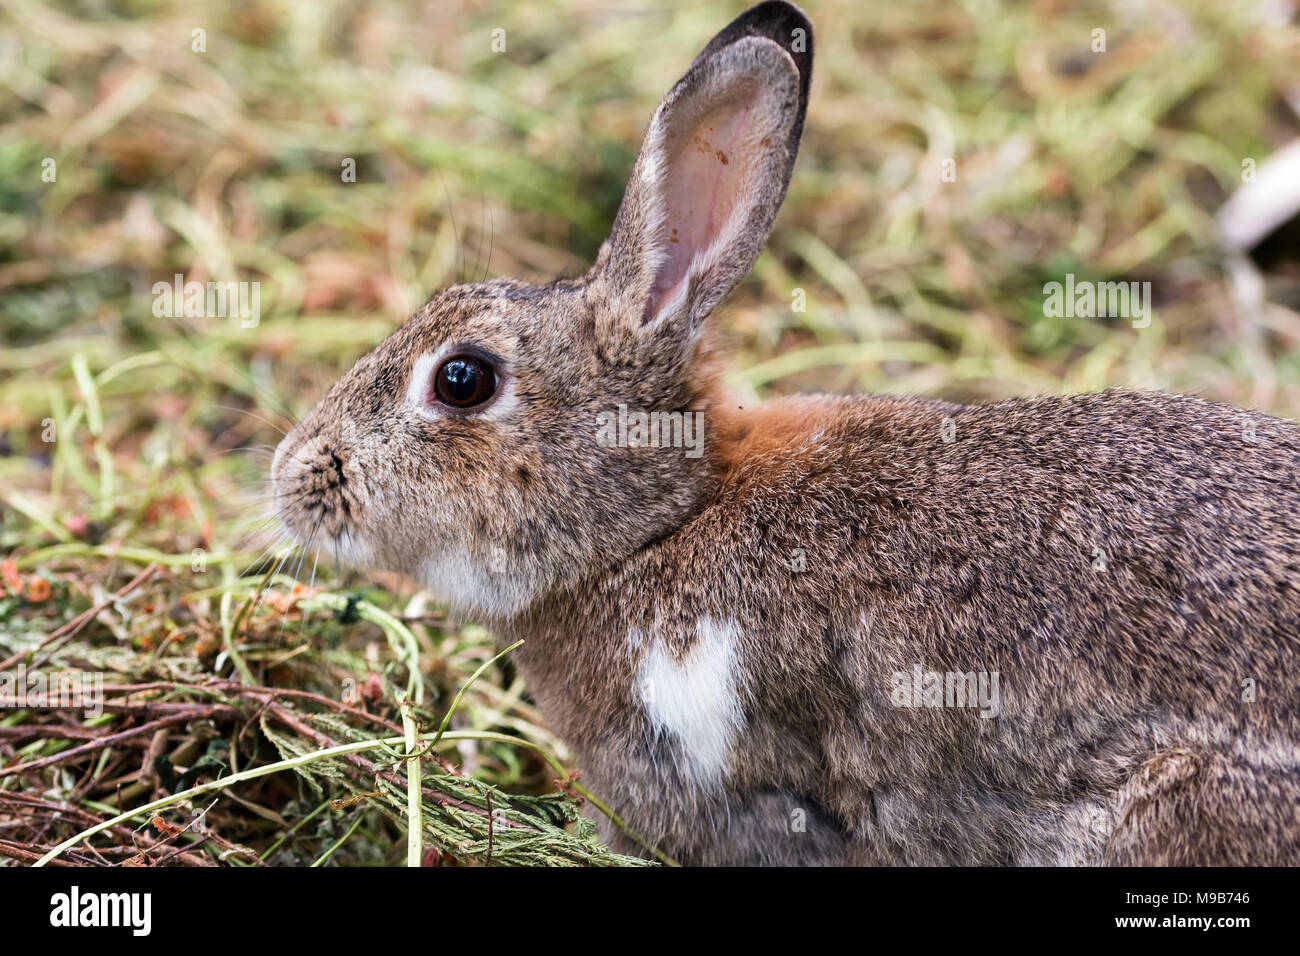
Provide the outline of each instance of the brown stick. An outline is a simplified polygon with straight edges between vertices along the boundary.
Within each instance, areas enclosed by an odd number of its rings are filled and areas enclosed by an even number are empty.
[[[7,740],[21,741],[29,737],[41,739],[49,738],[60,739],[92,740],[104,737],[105,731],[94,728],[77,725],[43,724],[30,724],[11,727],[0,727],[0,739]]]
[[[44,854],[40,852],[31,850],[20,844],[5,840],[0,840],[0,855],[26,863],[33,863],[40,859]],[[56,859],[51,861],[49,865],[64,866],[75,866],[77,863],[67,860]]]
[[[188,702],[166,702],[156,701],[134,702],[106,701],[101,704],[103,711],[147,718],[165,714],[187,715],[192,719],[237,720],[243,719],[245,715],[235,708],[220,704]],[[0,698],[0,709],[11,708],[39,711],[84,711],[85,706],[71,707],[39,701],[18,703],[14,698]]]
[[[131,728],[79,745],[61,753],[0,769],[0,778],[41,769],[73,759],[84,754],[91,753],[140,735],[151,734],[160,728],[194,719],[191,714],[185,713],[163,718]]]

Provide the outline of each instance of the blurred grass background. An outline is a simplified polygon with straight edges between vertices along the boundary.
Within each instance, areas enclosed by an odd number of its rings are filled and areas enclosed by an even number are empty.
[[[469,276],[508,275],[540,280],[583,271],[608,231],[647,121],[662,95],[708,39],[746,3],[286,2],[243,0],[226,4],[0,1],[0,553],[9,557],[0,604],[0,657],[26,651],[93,605],[93,621],[59,646],[49,666],[106,668],[128,682],[231,678],[256,686],[303,686],[337,698],[344,681],[380,680],[367,705],[391,717],[408,673],[375,623],[307,612],[292,590],[295,557],[269,583],[279,600],[249,605],[266,537],[265,470],[280,430],[306,411],[337,376],[439,288]],[[736,385],[767,395],[803,390],[892,392],[970,400],[1126,385],[1191,392],[1292,417],[1300,410],[1300,293],[1295,260],[1284,255],[1265,275],[1270,302],[1249,317],[1235,309],[1213,214],[1242,181],[1243,160],[1261,161],[1300,134],[1300,21],[1291,1],[808,3],[818,33],[813,93],[800,161],[768,251],[720,317],[736,348]],[[493,654],[485,634],[447,619],[408,583],[374,573],[357,582],[329,578],[327,589],[359,588],[413,631],[434,722],[459,686]],[[179,272],[188,281],[260,281],[262,321],[252,329],[231,318],[155,318],[151,286]],[[1152,282],[1154,321],[1046,317],[1043,286],[1072,272],[1080,279]],[[516,734],[566,756],[532,710],[508,663],[494,665],[466,696],[453,726]],[[133,751],[116,772],[70,760],[36,772],[41,782],[103,818],[124,779],[139,799],[163,786]],[[551,769],[500,742],[461,741],[456,757],[482,779],[518,793],[548,790]],[[0,723],[0,764],[64,753],[72,738],[51,739],[50,716],[16,712]],[[228,823],[260,851],[291,826],[302,784],[242,796],[268,813]],[[367,823],[334,861],[391,861],[394,830]],[[329,827],[285,844],[271,862],[296,862],[333,845]],[[221,765],[268,758],[242,737]],[[151,564],[159,573],[115,600],[113,591]],[[59,768],[82,768],[80,782],[59,779]],[[193,759],[189,737],[166,744]]]

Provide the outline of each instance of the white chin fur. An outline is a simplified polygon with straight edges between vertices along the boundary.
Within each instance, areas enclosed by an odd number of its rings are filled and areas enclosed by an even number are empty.
[[[425,559],[420,565],[418,577],[434,596],[448,603],[456,613],[473,615],[477,614],[497,618],[508,617],[526,607],[535,592],[517,575],[506,571],[495,571],[467,563],[464,559],[453,556],[434,556]]]

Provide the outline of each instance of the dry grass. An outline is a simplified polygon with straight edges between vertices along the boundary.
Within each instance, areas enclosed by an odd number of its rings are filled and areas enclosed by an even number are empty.
[[[410,583],[379,574],[349,581],[311,557],[266,555],[265,453],[341,371],[439,287],[476,274],[544,278],[585,268],[608,229],[645,123],[668,82],[740,5],[428,3],[47,4],[2,0],[0,21],[0,551],[8,555],[0,604],[0,660],[52,670],[104,671],[109,706],[101,717],[30,707],[0,713],[0,858],[29,862],[73,834],[129,808],[323,747],[404,735],[400,699],[416,701],[413,719],[433,732],[464,683],[496,653],[483,631],[449,619]],[[1123,384],[1188,391],[1293,417],[1300,409],[1300,318],[1293,263],[1270,276],[1274,303],[1248,322],[1238,319],[1214,237],[1213,212],[1240,181],[1243,158],[1259,161],[1300,131],[1300,26],[1264,23],[1250,4],[1196,1],[1146,4],[809,3],[818,31],[817,76],[802,156],[771,246],[722,318],[737,345],[737,384],[768,395],[803,389],[893,391],[971,400]],[[83,863],[394,863],[407,859],[408,762],[390,746],[240,781],[107,829],[58,858]],[[617,863],[572,822],[574,786],[529,744],[566,762],[505,657],[473,683],[421,772],[422,846],[447,863]],[[1082,278],[1151,281],[1157,309],[1153,324],[1045,317],[1042,284],[1072,272]],[[261,282],[261,322],[153,316],[151,286],[173,277]],[[1107,30],[1107,53],[1089,50],[1095,28]],[[206,53],[191,50],[193,29],[206,30]],[[493,29],[506,30],[506,53],[491,50]],[[356,183],[340,181],[346,159],[356,161]]]

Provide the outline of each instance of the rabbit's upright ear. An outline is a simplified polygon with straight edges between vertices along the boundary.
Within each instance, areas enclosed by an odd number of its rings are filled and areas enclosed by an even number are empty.
[[[611,234],[595,267],[604,279],[613,308],[612,321],[622,326],[663,327],[675,334],[691,336],[713,308],[747,275],[765,243],[787,189],[802,132],[811,76],[813,41],[811,23],[798,8],[786,2],[765,2],[748,10],[713,38],[666,96],[653,117]]]

